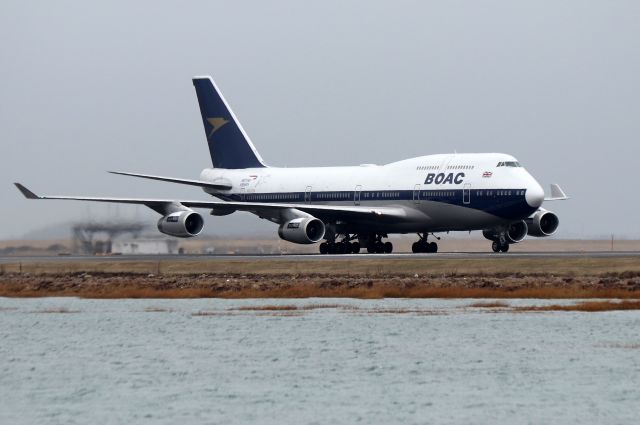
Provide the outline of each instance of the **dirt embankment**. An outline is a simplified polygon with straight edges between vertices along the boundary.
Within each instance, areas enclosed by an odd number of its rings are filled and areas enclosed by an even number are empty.
[[[6,273],[0,276],[0,296],[15,297],[74,296],[89,298],[188,298],[209,297],[232,298],[291,298],[324,297],[379,298],[391,297],[414,298],[611,298],[640,299],[640,271],[627,271],[578,276],[541,273],[497,273],[418,275],[383,274],[363,275],[351,275],[336,273],[312,273],[252,274],[230,273],[173,274],[162,275],[127,273],[83,272],[48,274],[32,274]]]

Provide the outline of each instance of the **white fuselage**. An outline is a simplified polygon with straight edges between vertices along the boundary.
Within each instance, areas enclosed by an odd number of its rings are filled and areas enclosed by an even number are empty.
[[[200,176],[203,181],[228,184],[233,188],[226,191],[204,190],[212,195],[225,200],[287,204],[387,206],[401,206],[406,212],[406,219],[390,223],[365,222],[358,224],[369,230],[390,233],[427,232],[458,230],[475,230],[508,224],[528,217],[540,207],[544,198],[543,190],[536,180],[509,155],[501,154],[441,154],[413,158],[380,166],[372,165],[333,167],[224,169],[204,169]],[[349,224],[347,231],[358,232],[357,224]]]

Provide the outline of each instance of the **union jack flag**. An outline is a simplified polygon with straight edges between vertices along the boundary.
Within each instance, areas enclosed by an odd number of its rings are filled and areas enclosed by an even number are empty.
[[[492,172],[488,171],[485,171],[482,176],[482,177],[486,178],[490,178],[492,176]]]

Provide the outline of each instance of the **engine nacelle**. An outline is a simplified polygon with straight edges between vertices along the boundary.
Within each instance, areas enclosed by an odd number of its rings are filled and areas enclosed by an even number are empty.
[[[300,244],[310,244],[318,242],[324,237],[325,231],[325,224],[320,220],[313,217],[308,217],[306,218],[297,218],[284,223],[279,227],[278,232],[280,238],[287,241]]]
[[[483,230],[483,236],[487,239],[494,241],[499,241],[501,235],[504,234],[506,241],[512,244],[520,242],[526,237],[528,232],[528,228],[527,223],[523,220],[510,224],[506,229],[487,229]]]
[[[554,213],[540,208],[533,216],[525,220],[528,226],[528,235],[536,237],[544,237],[549,236],[555,233],[559,225],[559,217]]]
[[[184,238],[197,236],[202,230],[204,226],[204,220],[200,214],[191,210],[185,210],[172,213],[159,219],[157,227],[160,232],[171,236]]]

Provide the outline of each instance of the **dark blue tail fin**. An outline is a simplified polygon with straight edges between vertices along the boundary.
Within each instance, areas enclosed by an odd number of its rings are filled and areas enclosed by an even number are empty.
[[[231,109],[211,77],[194,77],[193,81],[199,104],[206,136],[214,168],[236,169],[265,167],[263,161]]]

